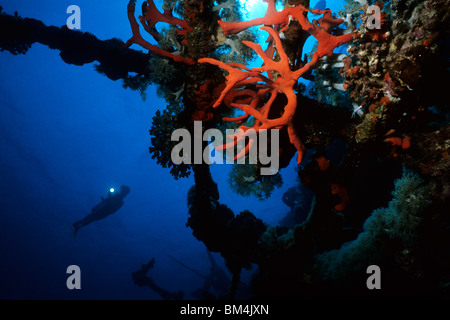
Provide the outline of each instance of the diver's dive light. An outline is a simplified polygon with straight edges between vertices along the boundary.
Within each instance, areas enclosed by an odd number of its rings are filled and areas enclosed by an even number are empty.
[[[112,193],[116,190],[113,188],[111,188],[109,189],[110,193]]]

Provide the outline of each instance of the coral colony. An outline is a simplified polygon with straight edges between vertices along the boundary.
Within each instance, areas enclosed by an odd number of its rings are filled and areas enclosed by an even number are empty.
[[[214,64],[227,71],[226,86],[212,107],[216,109],[223,101],[229,107],[238,108],[246,114],[237,118],[226,118],[225,121],[234,121],[241,123],[252,115],[256,120],[252,128],[257,132],[269,129],[286,127],[288,132],[290,141],[295,147],[298,153],[297,164],[301,164],[305,148],[297,134],[293,124],[293,120],[297,104],[297,98],[294,88],[299,78],[317,65],[319,59],[325,56],[331,56],[335,48],[350,41],[359,36],[358,32],[335,36],[330,33],[334,28],[343,23],[344,19],[334,19],[330,10],[310,10],[301,5],[292,6],[279,11],[275,10],[275,0],[267,0],[268,6],[264,17],[248,21],[236,22],[228,22],[218,21],[225,35],[236,34],[254,26],[265,24],[274,27],[259,27],[270,34],[270,40],[269,47],[265,50],[258,44],[247,41],[242,41],[245,45],[253,49],[263,60],[263,65],[259,68],[249,68],[242,64],[231,62],[227,63],[211,58],[200,58],[197,62]],[[294,71],[291,70],[290,61],[283,48],[279,34],[287,29],[291,19],[296,19],[300,24],[302,29],[318,40],[318,46],[310,61]],[[187,43],[186,34],[193,29],[184,21],[173,17],[171,10],[165,9],[162,15],[155,6],[152,0],[143,3],[143,15],[139,19],[145,30],[158,40],[160,35],[153,30],[157,21],[166,22],[179,25],[178,34],[184,36],[183,42]],[[180,55],[175,55],[149,43],[143,39],[139,32],[139,27],[134,16],[135,6],[135,1],[130,1],[128,5],[128,15],[134,36],[126,42],[126,46],[136,43],[156,54],[171,58],[175,61],[190,64],[196,63],[191,59],[184,58]],[[287,99],[282,116],[276,119],[268,119],[272,105],[279,93],[285,95]],[[223,148],[230,148],[246,137],[249,127],[241,126],[242,130],[233,143],[226,144]],[[305,17],[308,12],[323,16],[312,23]],[[255,139],[250,139],[243,153],[237,155],[241,156],[247,154]],[[267,95],[271,97],[265,102],[261,101]],[[254,89],[245,89],[249,86],[254,86]],[[275,62],[275,53],[278,58]]]
[[[377,241],[402,243],[394,254],[399,259],[411,244],[409,233],[417,233],[417,225],[430,202],[430,192],[418,176],[408,171],[396,174],[397,180],[391,202],[378,202],[384,209],[369,208],[365,217],[369,216],[359,235],[341,229],[346,220],[341,214],[356,211],[358,201],[364,202],[367,196],[355,200],[348,191],[350,178],[361,162],[371,154],[383,155],[395,159],[401,158],[402,164],[417,170],[430,160],[442,174],[444,163],[430,156],[433,152],[429,145],[416,145],[423,153],[419,161],[406,153],[419,138],[410,128],[423,128],[426,120],[418,115],[426,109],[414,102],[415,90],[420,80],[421,70],[418,63],[437,51],[435,28],[442,27],[447,19],[444,2],[438,0],[416,6],[395,1],[384,11],[385,4],[350,0],[339,18],[329,10],[309,9],[309,1],[288,1],[280,11],[275,8],[275,0],[266,0],[267,10],[263,16],[250,20],[243,19],[236,11],[237,3],[229,0],[207,8],[202,2],[185,0],[182,4],[184,20],[173,18],[171,11],[177,7],[167,1],[162,15],[150,0],[143,3],[143,15],[138,18],[145,30],[158,39],[154,26],[158,20],[177,25],[167,52],[143,41],[134,16],[134,0],[129,3],[128,10],[133,36],[126,44],[136,43],[156,54],[186,65],[186,81],[181,87],[184,93],[182,113],[171,106],[165,115],[157,115],[152,141],[163,143],[157,135],[167,136],[180,125],[197,137],[197,159],[190,168],[173,166],[171,171],[175,177],[187,175],[189,170],[194,170],[196,182],[188,197],[189,215],[188,225],[193,229],[195,237],[205,243],[210,250],[221,252],[233,277],[232,293],[236,290],[241,268],[257,263],[260,271],[254,278],[256,296],[290,297],[313,294],[311,282],[334,281],[340,285],[352,274],[377,269],[370,262],[383,260],[385,246]],[[302,184],[316,193],[307,221],[290,228],[268,227],[247,210],[236,216],[226,207],[218,203],[218,192],[207,168],[199,165],[202,152],[200,122],[207,133],[214,124],[238,130],[228,135],[225,144],[218,131],[211,146],[217,150],[231,150],[233,159],[248,158],[250,163],[238,162],[230,176],[232,189],[243,195],[251,194],[264,199],[280,184],[279,175],[270,176],[286,166],[296,152]],[[348,143],[347,153],[340,168],[336,169],[323,153],[318,153],[310,163],[303,164],[306,146],[320,150],[327,147],[336,136]],[[259,137],[268,130],[280,130],[270,152],[280,158],[275,171],[257,172],[264,165],[262,153],[252,153]],[[172,161],[162,160],[164,166],[191,164],[189,144],[183,141],[172,149]],[[308,94],[326,105],[318,105],[306,97],[300,78],[312,80],[315,85]],[[259,30],[268,34],[266,49],[255,41],[254,34]],[[309,35],[318,42],[309,54],[302,51]],[[249,67],[247,63],[255,54],[263,61],[260,67]],[[448,184],[439,177],[435,181],[435,190],[448,190]],[[195,127],[182,121],[168,119],[179,115],[189,116]],[[340,105],[349,105],[347,113],[329,107]],[[151,151],[157,159],[165,159],[154,146]],[[296,276],[298,287],[286,285],[291,279]],[[414,187],[421,191],[417,197],[409,194]],[[203,161],[210,165],[211,153],[204,155]],[[347,53],[333,52],[343,44]],[[212,20],[204,18],[209,12],[214,12]],[[279,261],[291,261],[289,267]],[[225,74],[218,72],[213,66],[220,68]],[[418,17],[427,17],[422,24]],[[388,200],[389,194],[379,197]],[[211,139],[203,136],[203,143]],[[353,240],[341,247],[342,242]]]

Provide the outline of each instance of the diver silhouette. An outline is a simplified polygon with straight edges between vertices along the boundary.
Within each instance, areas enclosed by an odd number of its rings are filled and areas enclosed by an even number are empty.
[[[106,199],[101,196],[102,202],[93,207],[90,214],[85,217],[84,218],[73,223],[74,231],[74,237],[80,228],[86,226],[94,221],[103,219],[119,210],[124,203],[123,198],[129,194],[130,190],[128,186],[124,185],[120,187],[120,191],[116,192],[113,190],[109,192]]]

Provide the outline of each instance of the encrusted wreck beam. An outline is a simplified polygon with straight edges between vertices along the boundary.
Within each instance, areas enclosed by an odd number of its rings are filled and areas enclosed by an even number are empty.
[[[107,77],[113,80],[126,79],[129,73],[148,74],[148,62],[149,56],[142,52],[131,49],[124,48],[124,42],[118,39],[100,40],[95,36],[89,33],[74,30],[70,30],[65,26],[61,27],[47,26],[39,20],[27,18],[22,18],[16,15],[10,15],[3,13],[0,16],[0,51],[8,51],[14,54],[25,54],[34,43],[40,43],[52,49],[60,50],[61,57],[67,64],[82,65],[96,61],[100,63],[100,68]]]

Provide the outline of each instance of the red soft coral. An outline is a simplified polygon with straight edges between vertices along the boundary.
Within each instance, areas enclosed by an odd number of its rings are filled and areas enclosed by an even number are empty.
[[[242,42],[252,48],[263,59],[264,63],[263,67],[250,69],[241,64],[231,63],[225,63],[214,59],[208,58],[199,59],[199,63],[209,63],[214,64],[227,71],[228,71],[226,87],[219,98],[214,105],[215,108],[220,105],[228,94],[232,94],[233,99],[228,99],[229,106],[240,109],[246,113],[246,115],[255,117],[256,121],[252,128],[256,131],[279,128],[286,126],[289,134],[290,141],[296,148],[298,152],[298,162],[300,163],[305,149],[294,128],[293,122],[293,118],[297,105],[297,98],[293,88],[300,76],[311,69],[319,59],[316,53],[312,60],[299,70],[292,71],[289,66],[289,60],[282,47],[281,42],[276,31],[268,26],[259,28],[268,32],[274,39],[280,60],[276,61],[265,53],[259,44],[246,41]],[[283,93],[287,99],[287,103],[284,108],[284,112],[282,116],[276,119],[269,119],[268,116],[270,109],[278,93]],[[247,95],[252,97],[250,104],[246,104],[234,102],[234,98]],[[239,141],[246,137],[247,127],[241,127],[242,133],[238,140],[229,145],[225,145],[224,148],[232,147]],[[262,73],[277,72],[277,77],[273,81]],[[256,91],[250,93],[244,86],[256,83]],[[263,98],[266,94],[270,95],[269,99],[261,106],[257,108]],[[242,121],[246,116],[230,120],[237,120]]]
[[[226,63],[210,58],[199,59],[198,62],[213,64],[228,72],[226,79],[226,86],[213,107],[217,107],[224,102],[227,106],[237,108],[244,111],[244,115],[234,118],[226,118],[225,121],[235,121],[240,124],[251,116],[257,119],[252,127],[256,131],[286,127],[291,144],[295,146],[298,153],[297,162],[301,162],[305,148],[295,129],[294,122],[294,116],[297,106],[297,98],[294,87],[301,76],[311,70],[317,64],[318,59],[326,55],[331,55],[335,47],[352,40],[359,33],[335,36],[328,33],[344,20],[340,19],[333,19],[330,11],[309,10],[300,5],[283,9],[282,11],[275,11],[274,0],[266,0],[269,4],[264,17],[242,22],[219,22],[225,34],[237,33],[252,26],[263,24],[272,25],[281,30],[288,25],[290,17],[296,18],[304,30],[314,36],[318,41],[318,49],[313,55],[311,60],[298,70],[291,70],[289,59],[284,50],[277,31],[273,28],[266,26],[259,28],[268,32],[273,45],[276,47],[279,60],[275,62],[273,49],[264,51],[260,45],[247,41],[242,42],[253,50],[263,59],[263,65],[258,68],[249,68],[242,64],[236,63]],[[287,101],[279,118],[269,118],[269,113],[272,106],[279,93],[284,94]],[[249,127],[241,126],[242,130],[236,141],[223,146],[224,149],[233,147],[241,140],[248,136]],[[323,17],[312,23],[305,17],[308,11],[318,14],[323,13]],[[250,141],[245,148],[236,158],[245,155],[253,142],[250,136]]]
[[[152,0],[143,3],[143,16],[139,16],[139,19],[145,30],[158,41],[160,37],[154,27],[157,22],[165,22],[178,25],[183,29],[178,32],[185,35],[193,29],[188,25],[186,21],[173,17],[170,10],[165,10],[163,14],[158,11]],[[139,45],[148,50],[152,53],[169,58],[175,61],[191,65],[195,64],[194,60],[179,55],[175,55],[156,46],[151,44],[142,37],[139,30],[139,26],[134,15],[135,13],[135,1],[131,0],[128,4],[127,9],[128,17],[131,27],[133,35],[125,44],[126,49],[134,43]]]

